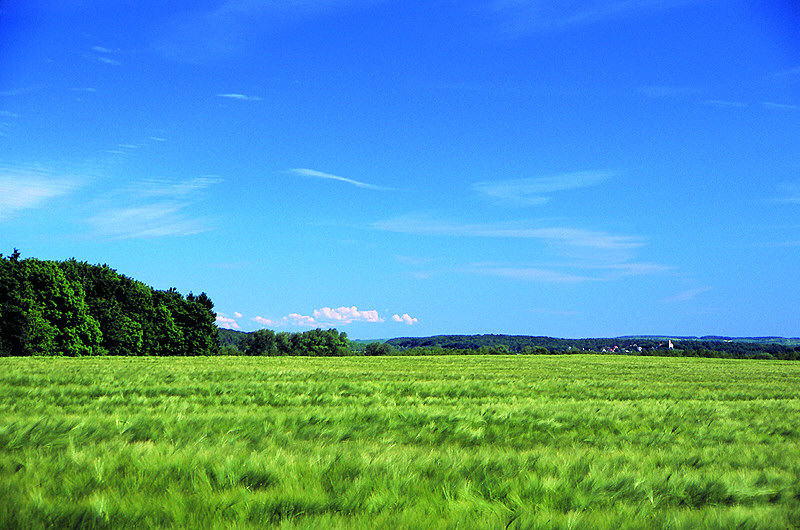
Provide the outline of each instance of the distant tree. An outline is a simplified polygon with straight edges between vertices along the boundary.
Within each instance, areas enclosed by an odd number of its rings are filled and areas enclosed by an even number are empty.
[[[381,356],[392,355],[394,351],[391,345],[385,342],[382,343],[378,342],[374,342],[366,344],[365,355],[368,356]]]
[[[277,348],[275,335],[274,331],[267,329],[262,329],[254,332],[249,335],[245,343],[245,354],[249,356],[272,356],[277,355]]]

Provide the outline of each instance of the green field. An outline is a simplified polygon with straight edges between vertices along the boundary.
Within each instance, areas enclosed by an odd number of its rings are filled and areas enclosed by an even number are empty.
[[[138,527],[259,528],[271,525],[288,528],[791,528],[800,526],[800,362],[568,355],[347,358],[0,358],[0,528]]]

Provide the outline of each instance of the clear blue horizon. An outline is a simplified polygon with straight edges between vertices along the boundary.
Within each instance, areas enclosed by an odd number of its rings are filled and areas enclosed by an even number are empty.
[[[155,288],[209,293],[221,326],[248,331],[263,328],[292,331],[333,326],[355,338],[497,333],[575,338],[632,335],[800,336],[800,7],[793,1],[698,0],[580,1],[563,3],[493,0],[411,3],[386,0],[131,2],[9,0],[0,4],[0,252],[22,251],[22,257],[104,263]]]

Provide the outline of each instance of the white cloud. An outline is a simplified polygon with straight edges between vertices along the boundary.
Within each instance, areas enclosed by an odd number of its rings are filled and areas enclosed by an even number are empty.
[[[711,287],[700,287],[698,288],[690,289],[676,294],[667,298],[663,299],[663,302],[670,303],[675,303],[688,301],[694,298],[703,293],[711,290]]]
[[[273,31],[286,25],[311,17],[316,17],[326,12],[347,7],[351,5],[368,4],[379,0],[278,0],[274,1],[252,0],[220,0],[213,2],[201,2],[185,3],[190,8],[178,9],[178,17],[172,17],[158,29],[151,46],[169,59],[196,64],[217,63],[240,55],[251,46],[264,42],[274,35]]]
[[[234,316],[237,318],[242,318],[243,315],[242,314],[238,312],[234,312]]]
[[[609,179],[614,173],[595,171],[586,171],[547,176],[498,181],[490,181],[474,183],[472,189],[490,198],[519,205],[542,205],[550,199],[548,195],[554,192],[570,190],[596,185]]]
[[[800,183],[790,182],[778,184],[778,190],[781,196],[776,202],[794,204],[800,204]]]
[[[271,319],[259,316],[255,316],[252,320],[256,322],[265,326],[272,327],[279,327],[285,325],[287,321],[280,320],[276,321]]]
[[[203,176],[179,181],[163,179],[149,179],[138,181],[134,183],[126,189],[125,194],[141,197],[167,197],[176,199],[186,197],[219,183],[224,182],[221,178],[214,176]]]
[[[347,324],[355,321],[366,322],[383,322],[376,310],[371,310],[359,311],[355,305],[351,307],[340,307],[336,309],[325,307],[314,311],[313,315],[315,319],[324,321],[339,322]]]
[[[615,276],[626,276],[637,275],[656,274],[675,269],[673,267],[656,263],[644,262],[621,262],[623,263],[600,264],[592,265],[591,263],[584,265],[587,268],[592,268],[605,270],[613,272]]]
[[[106,205],[86,221],[94,228],[94,236],[116,239],[175,237],[192,235],[212,230],[211,221],[205,217],[197,217],[191,214],[192,206],[198,198],[198,193],[213,185],[222,182],[218,177],[199,177],[180,181],[156,180],[146,180],[133,183],[128,187],[117,190],[102,200]]]
[[[581,314],[581,311],[565,310],[554,310],[548,309],[537,308],[528,310],[532,313],[548,315],[559,316],[573,316]]]
[[[113,59],[107,56],[109,55],[118,53],[121,50],[100,46],[93,46],[92,51],[96,54],[101,54],[99,55],[92,55],[97,61],[102,62],[106,64],[117,66],[121,64],[118,60]]]
[[[235,319],[226,317],[221,313],[216,313],[216,322],[218,327],[225,329],[241,329]],[[235,313],[239,317],[241,317],[241,314]]]
[[[312,315],[305,315],[298,313],[292,313],[277,319],[258,316],[252,320],[265,326],[273,327],[292,326],[304,326],[308,327],[321,326],[335,326],[346,325],[354,322],[373,323],[380,323],[385,321],[376,310],[359,310],[356,306],[344,307],[336,308],[325,307],[313,310]]]
[[[108,208],[86,221],[94,227],[96,235],[113,239],[172,237],[186,236],[205,232],[210,230],[208,219],[202,218],[192,218],[185,213],[189,204],[170,202],[161,202],[147,205],[112,208]]]
[[[611,250],[631,249],[644,246],[645,242],[638,236],[616,235],[605,232],[565,227],[533,227],[518,223],[474,224],[450,223],[413,215],[408,215],[373,223],[372,228],[383,231],[410,234],[472,237],[536,239],[564,244],[569,246]]]
[[[724,108],[743,108],[749,106],[745,103],[737,101],[719,100],[706,100],[702,102],[707,105],[712,106]]]
[[[580,0],[565,2],[534,2],[515,0],[494,0],[487,5],[500,18],[506,32],[513,36],[533,32],[554,31],[590,25],[607,20],[622,19],[651,12],[662,11],[697,2],[697,0]]]
[[[778,77],[789,76],[796,76],[800,75],[800,66],[796,67],[795,67],[775,73],[774,75]]]
[[[481,274],[508,278],[527,281],[554,283],[575,283],[589,281],[597,281],[597,279],[587,276],[573,274],[533,267],[490,267],[481,266],[473,267],[470,271]]]
[[[556,283],[604,282],[616,280],[622,277],[655,274],[661,273],[671,269],[671,267],[650,263],[621,262],[623,263],[574,262],[576,263],[546,266],[524,265],[513,265],[498,263],[475,263],[463,268],[461,272],[536,282]]]
[[[766,108],[776,110],[785,110],[796,111],[800,110],[800,105],[792,104],[779,103],[769,102],[763,102],[762,105]]]
[[[640,91],[647,96],[660,99],[664,99],[677,98],[699,94],[697,93],[701,92],[697,88],[685,86],[665,85],[651,85],[651,86],[640,87]]]
[[[412,325],[418,323],[418,319],[410,316],[406,312],[402,315],[394,314],[391,318],[396,322],[403,322],[408,325]]]
[[[15,172],[8,174],[0,174],[0,220],[10,216],[22,210],[29,209],[41,208],[51,199],[67,194],[77,187],[75,180],[70,177],[53,177],[42,174],[23,171]]]
[[[362,188],[367,189],[388,191],[389,190],[395,190],[392,188],[384,187],[370,184],[339,176],[334,175],[306,168],[295,168],[288,171],[298,175],[339,181],[343,182]]]
[[[313,317],[308,316],[296,313],[290,313],[286,318],[292,325],[301,326],[307,326],[311,327],[317,324],[317,323]]]
[[[235,93],[227,93],[225,94],[217,94],[217,97],[232,99],[243,101],[262,101],[262,97],[252,96],[248,96],[243,94]]]
[[[289,325],[296,326],[315,327],[317,324],[313,317],[296,313],[292,313],[277,319],[271,319],[266,317],[258,316],[252,319],[254,321],[264,326],[271,327],[281,327]]]

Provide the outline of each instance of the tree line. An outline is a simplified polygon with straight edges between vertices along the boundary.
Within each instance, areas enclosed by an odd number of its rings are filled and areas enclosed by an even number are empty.
[[[398,354],[544,354],[605,353],[635,355],[771,359],[800,360],[800,347],[754,340],[708,340],[689,338],[673,341],[673,348],[669,349],[669,340],[665,338],[634,337],[566,339],[538,336],[504,335],[487,334],[483,335],[442,335],[427,337],[408,337],[391,339],[385,342]]]
[[[40,260],[35,258],[21,259],[17,249],[9,256],[0,255],[0,356],[161,355],[213,355],[219,353],[220,347],[212,301],[205,293],[182,295],[174,288],[159,291],[119,273],[106,265],[92,265],[72,259],[65,261]]]
[[[239,333],[221,330],[221,339],[224,344],[222,354],[255,356],[343,356],[355,354],[346,333],[333,329],[322,330],[318,328],[302,332],[275,332],[269,329],[263,329],[250,333]]]
[[[17,249],[9,256],[0,255],[0,356],[155,355],[160,356],[213,355],[290,356],[399,355],[471,355],[604,353],[642,355],[775,359],[800,360],[800,346],[766,342],[686,338],[674,340],[673,348],[668,348],[668,339],[655,337],[627,337],[596,339],[561,339],[546,337],[499,335],[447,335],[413,338],[398,338],[367,343],[350,342],[346,334],[333,329],[290,333],[264,329],[249,333],[217,329],[212,301],[205,293],[182,295],[175,289],[157,290],[122,274],[106,265],[92,265],[72,259],[65,261],[22,259]]]

